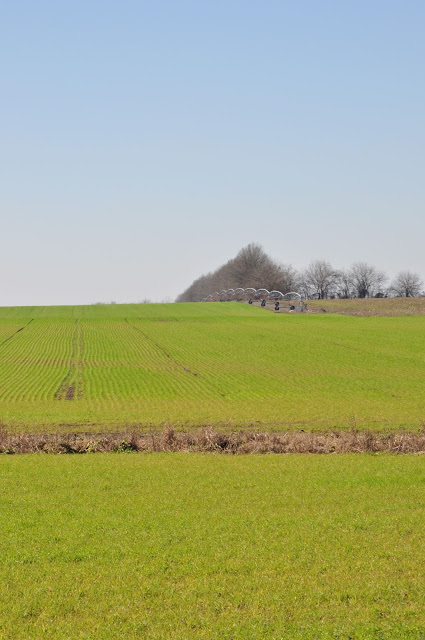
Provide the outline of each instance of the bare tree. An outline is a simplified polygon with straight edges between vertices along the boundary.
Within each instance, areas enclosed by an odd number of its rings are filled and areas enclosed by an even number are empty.
[[[363,298],[370,297],[380,292],[388,279],[385,273],[364,262],[358,262],[353,264],[350,270],[350,275],[355,295],[359,298]]]
[[[300,282],[300,276],[296,269],[292,265],[286,264],[281,264],[283,265],[278,265],[279,271],[276,283],[276,286],[271,286],[274,284],[270,282],[270,290],[274,289],[278,290],[285,294],[289,292],[298,291]]]
[[[303,273],[302,271],[299,278],[297,291],[301,294],[302,298],[307,299],[311,299],[314,294],[312,293],[312,289],[311,287],[306,280],[304,271]]]
[[[236,257],[230,260],[213,272],[199,277],[177,298],[177,302],[188,302],[201,300],[214,293],[224,289],[252,287],[256,289],[262,287],[272,290],[276,289],[285,293],[292,290],[297,290],[298,284],[298,274],[292,266],[280,264],[268,256],[260,245],[251,243],[239,251]]]
[[[338,282],[337,293],[340,298],[352,298],[354,294],[353,289],[353,284],[352,280],[351,273],[345,269],[341,269],[339,273]]]
[[[283,293],[288,293],[286,292],[297,290],[299,277],[297,271],[290,265],[279,264],[270,259],[267,263],[262,266],[259,272],[258,277],[261,282],[259,286],[264,287],[270,291],[273,290],[277,290]]]
[[[407,271],[400,271],[395,278],[391,285],[391,290],[397,297],[416,297],[420,295],[423,285],[423,281],[418,274]]]
[[[355,262],[350,269],[337,270],[326,260],[316,260],[310,264],[306,270],[300,274],[290,265],[280,264],[267,255],[261,245],[252,243],[240,250],[236,256],[214,271],[200,276],[176,299],[180,302],[200,301],[215,293],[223,290],[252,287],[256,289],[264,288],[283,292],[297,291],[306,298],[315,297],[322,299],[336,295],[342,298],[381,296],[391,292],[395,295],[408,297],[420,295],[423,285],[422,281],[418,274],[407,271],[399,272],[390,289],[386,289],[387,276],[384,272],[364,262]]]
[[[266,286],[263,280],[265,270],[270,268],[273,261],[265,252],[261,245],[255,243],[251,243],[239,251],[234,260],[230,261],[229,268],[231,282],[228,286],[246,287],[250,286],[256,288]]]
[[[209,275],[203,275],[198,278],[182,293],[177,297],[176,302],[194,302],[199,301],[211,293],[207,290],[213,287],[214,283],[210,281]],[[208,291],[208,293],[204,292]]]
[[[339,275],[339,272],[331,266],[329,262],[322,260],[317,260],[312,262],[304,272],[303,277],[303,285],[304,293],[311,294],[306,297],[317,296],[319,299],[323,299],[335,293]]]

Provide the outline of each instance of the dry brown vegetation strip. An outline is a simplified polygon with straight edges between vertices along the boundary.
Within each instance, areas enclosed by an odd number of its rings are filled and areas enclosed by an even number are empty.
[[[383,317],[406,316],[421,316],[425,315],[425,297],[417,298],[390,298],[338,299],[312,300],[307,302],[308,310],[314,313],[327,312],[355,316],[376,316]]]
[[[320,433],[308,432],[297,432],[277,433],[236,431],[231,433],[224,433],[210,427],[191,432],[177,432],[170,426],[163,430],[149,433],[126,432],[95,434],[11,434],[4,430],[0,430],[0,453],[7,454],[32,453],[81,453],[134,451],[139,452],[203,452],[232,454],[301,453],[327,454],[336,453],[425,453],[425,429],[418,432],[379,433],[357,430]]]

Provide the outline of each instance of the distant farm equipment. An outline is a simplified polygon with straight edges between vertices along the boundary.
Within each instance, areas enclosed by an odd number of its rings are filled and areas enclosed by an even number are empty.
[[[248,304],[260,303],[260,307],[266,307],[268,301],[274,304],[274,311],[278,312],[282,310],[287,310],[297,312],[303,312],[307,311],[307,306],[300,293],[292,291],[285,294],[277,290],[268,291],[267,289],[263,288],[256,289],[251,287],[246,288],[242,288],[222,290],[214,293],[203,299],[204,302],[215,302],[219,301],[224,302],[229,301],[248,302]]]

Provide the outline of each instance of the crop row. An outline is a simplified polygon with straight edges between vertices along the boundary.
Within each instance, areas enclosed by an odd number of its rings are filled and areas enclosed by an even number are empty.
[[[341,426],[364,424],[368,426],[420,426],[425,416],[425,394],[422,383],[425,373],[424,318],[353,318],[333,316],[279,316],[246,307],[242,314],[230,312],[237,305],[167,305],[163,316],[152,315],[161,305],[139,305],[139,316],[80,318],[78,313],[69,313],[68,318],[0,319],[0,420],[31,420],[45,424],[93,423],[98,424],[160,424],[167,420],[192,425],[211,423],[242,425],[265,423],[278,425]],[[219,315],[219,309],[231,309]]]

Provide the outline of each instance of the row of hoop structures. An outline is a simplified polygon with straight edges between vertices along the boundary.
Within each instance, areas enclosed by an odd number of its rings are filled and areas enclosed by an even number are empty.
[[[274,301],[283,300],[292,301],[290,300],[302,301],[302,298],[300,294],[296,292],[289,292],[285,294],[277,290],[269,291],[264,288],[257,289],[251,288],[239,288],[235,289],[229,289],[214,293],[207,297],[202,301],[209,302],[219,301],[242,300],[252,299],[255,300],[272,300]]]

